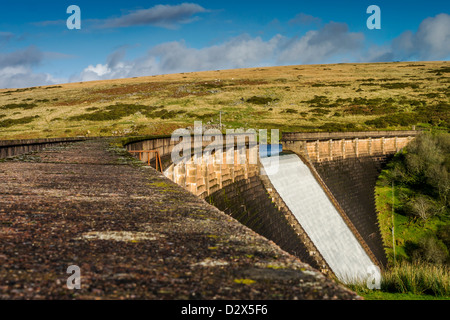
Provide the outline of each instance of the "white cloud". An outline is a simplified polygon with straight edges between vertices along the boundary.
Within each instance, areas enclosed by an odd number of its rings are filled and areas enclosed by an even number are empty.
[[[450,15],[446,14],[440,14],[435,17],[425,19],[421,24],[417,32],[414,37],[413,42],[417,51],[419,59],[428,60],[441,59],[450,56]]]
[[[59,82],[59,81],[49,74],[45,73],[33,73],[33,71],[30,67],[24,66],[15,66],[11,67],[5,67],[0,69],[0,88],[18,88],[38,86],[45,85],[55,84]]]
[[[45,73],[34,73],[33,68],[41,63],[47,53],[41,52],[36,46],[30,46],[30,47],[12,52],[6,53],[0,53],[0,88],[14,88],[35,86],[55,84],[61,81],[61,79],[56,79],[49,74]]]
[[[83,81],[107,79],[174,73],[222,69],[243,68],[292,63],[323,63],[339,55],[351,53],[360,49],[364,38],[362,34],[349,32],[347,25],[333,22],[326,25],[320,30],[310,31],[300,38],[287,38],[279,34],[268,40],[264,40],[260,37],[252,37],[248,35],[243,35],[231,39],[223,43],[198,49],[188,47],[184,41],[167,42],[151,48],[145,55],[130,61],[125,60],[125,52],[123,47],[109,55],[105,64],[87,67],[77,76],[73,77],[70,81]]]
[[[397,60],[401,61],[408,60],[421,60],[425,61],[436,60],[445,60],[450,58],[450,15],[443,13],[434,17],[430,17],[422,21],[417,31],[418,32],[406,31],[392,41],[388,48],[375,48],[371,51],[372,55],[369,61],[388,61]],[[378,55],[373,53],[380,50]]]
[[[209,70],[231,68],[241,68],[259,65],[270,61],[281,39],[281,36],[276,36],[268,41],[263,41],[260,37],[252,38],[246,35],[232,39],[222,44],[200,49],[196,49],[188,48],[184,42],[174,42],[161,45],[156,47],[149,51],[149,55],[159,59],[159,66],[162,71],[175,72],[179,72],[186,71],[186,67],[192,71]]]
[[[110,73],[111,73],[111,69],[109,69],[107,65],[98,64],[95,66],[90,65],[85,69],[83,70],[82,77],[83,81],[90,81],[100,79],[104,76]]]
[[[278,35],[268,39],[243,35],[231,39],[222,43],[201,48],[191,48],[183,41],[166,42],[149,49],[144,55],[133,59],[126,59],[126,47],[122,47],[109,55],[103,63],[89,65],[81,72],[71,77],[69,81],[84,81],[132,77],[184,72],[279,65],[342,62],[360,62],[406,60],[444,60],[450,58],[450,15],[442,14],[423,20],[416,32],[406,31],[389,43],[382,46],[373,45],[368,50],[364,49],[365,39],[362,33],[351,32],[345,23],[330,22],[319,29],[306,32],[303,36],[290,38]],[[0,87],[19,87],[54,83],[56,79],[45,73],[34,74],[33,68],[49,57],[49,53],[44,53],[32,46],[25,49],[9,53],[0,53]],[[315,17],[303,16],[304,21],[313,21]],[[13,35],[1,34],[6,39]],[[171,22],[183,20],[172,19]]]
[[[252,38],[246,35],[232,39],[222,44],[203,48],[201,49],[189,48],[184,41],[163,43],[150,49],[147,54],[134,60],[128,61],[124,60],[123,48],[116,51],[109,55],[105,64],[94,66],[89,66],[82,71],[80,75],[72,78],[71,81],[83,81],[118,78],[173,73],[210,70],[232,68],[241,68],[260,65],[265,63],[269,64],[282,37],[276,36],[268,41],[263,41],[260,37]]]
[[[363,33],[355,33],[349,32],[348,26],[343,23],[330,22],[320,29],[316,30],[308,31],[303,37],[292,39],[286,43],[285,48],[279,53],[278,60],[281,63],[302,63],[306,64],[313,63],[323,63],[334,57],[343,54],[352,55],[352,53],[357,52],[362,48],[364,37]]]

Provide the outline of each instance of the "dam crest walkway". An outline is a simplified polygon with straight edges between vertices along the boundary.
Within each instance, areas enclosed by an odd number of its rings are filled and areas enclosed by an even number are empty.
[[[136,160],[123,149],[107,139],[96,139],[50,147],[33,153],[0,160],[0,299],[235,299],[361,299],[357,295],[284,251],[272,242],[252,231],[221,211],[185,190],[153,169]],[[69,276],[66,269],[72,265],[79,266],[81,275],[81,289],[69,290],[66,283]]]

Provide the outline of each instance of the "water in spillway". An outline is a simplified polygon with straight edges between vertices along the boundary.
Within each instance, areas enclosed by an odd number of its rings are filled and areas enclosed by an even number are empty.
[[[309,169],[296,154],[280,154],[280,157],[261,157],[260,160],[268,177],[280,196],[296,218],[338,279],[346,283],[352,283],[364,281],[368,276],[368,271],[373,269],[373,263],[360,244]]]

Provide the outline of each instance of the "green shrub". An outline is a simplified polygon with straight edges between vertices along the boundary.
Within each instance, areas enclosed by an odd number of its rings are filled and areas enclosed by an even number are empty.
[[[442,73],[446,73],[450,72],[450,67],[441,66],[443,67],[436,69],[434,69],[426,72],[429,73],[435,73],[437,75],[442,75]]]
[[[379,85],[383,88],[390,89],[405,89],[407,88],[418,89],[421,87],[416,83],[385,83],[387,84],[383,84]]]
[[[439,98],[440,97],[440,93],[428,93],[424,94],[421,94],[419,95],[424,96],[431,99]]]
[[[117,104],[106,107],[104,110],[98,110],[92,113],[84,114],[70,117],[69,120],[74,121],[79,121],[83,120],[92,121],[105,121],[118,120],[125,117],[132,115],[139,112],[146,116],[152,117],[153,116],[152,112],[158,109],[163,108],[162,106],[147,106],[143,105],[123,104]]]
[[[309,110],[314,113],[313,114],[317,116],[321,116],[329,114],[332,111],[322,108],[316,108]]]
[[[448,260],[449,254],[448,249],[444,243],[431,234],[427,234],[427,235],[419,240],[417,249],[412,252],[412,256],[414,261],[421,260],[432,263],[439,264],[445,264]]]
[[[417,123],[421,122],[421,118],[417,114],[413,113],[398,113],[396,114],[389,115],[370,120],[365,122],[366,125],[381,129],[382,128],[401,126],[405,127],[417,124]]]
[[[414,110],[422,120],[422,122],[446,128],[450,128],[450,103],[440,102],[433,105],[424,105],[416,107]]]
[[[414,261],[421,260],[441,264],[449,262],[450,214],[450,133],[439,133],[433,134],[425,133],[418,136],[401,152],[396,155],[387,165],[385,170],[383,170],[377,183],[377,187],[383,190],[395,182],[395,214],[398,255],[408,261]],[[392,225],[391,218],[392,201],[382,206],[376,206],[380,212],[379,216],[381,229],[383,230]],[[385,197],[389,198],[393,195],[388,195],[383,192],[378,195],[377,202],[384,202]],[[384,242],[391,245],[390,236],[383,232]]]
[[[275,101],[278,101],[278,99],[273,99],[269,97],[262,97],[254,96],[246,100],[247,103],[250,103],[260,105],[265,105]]]
[[[202,83],[196,84],[197,87],[201,87],[207,89],[219,89],[225,86],[225,84],[220,82],[204,82],[206,83]]]
[[[282,113],[295,114],[299,113],[298,112],[297,110],[290,108],[283,110]]]
[[[330,122],[323,124],[320,128],[321,130],[329,132],[333,132],[352,131],[357,130],[357,126],[356,125],[352,123],[346,123],[348,124],[339,123]]]
[[[193,118],[198,120],[207,121],[211,120],[213,118],[217,118],[218,116],[218,114],[216,113],[211,113],[201,114],[191,113],[191,112],[186,114],[187,117]]]
[[[328,98],[325,96],[319,96],[315,95],[313,99],[305,101],[303,101],[304,103],[315,104],[328,104],[330,102]]]
[[[39,118],[39,116],[28,116],[30,117],[26,117],[15,119],[5,119],[7,120],[0,121],[0,128],[7,128],[15,125],[26,124],[31,122],[37,118]]]
[[[0,108],[1,109],[5,109],[3,110],[10,109],[22,109],[27,110],[32,109],[38,106],[38,105],[33,103],[29,104],[25,103],[20,103],[16,104],[8,104],[1,107]]]
[[[187,112],[182,110],[176,111],[172,111],[174,110],[169,111],[165,109],[162,109],[149,114],[147,114],[153,118],[170,119],[172,119],[179,115],[179,114],[183,114]]]

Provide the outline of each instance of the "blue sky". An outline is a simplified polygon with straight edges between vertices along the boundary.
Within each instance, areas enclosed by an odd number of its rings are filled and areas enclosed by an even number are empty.
[[[363,0],[331,1],[257,1],[253,0],[205,1],[88,1],[82,0],[60,1],[32,1],[3,1],[0,11],[0,88],[22,87],[72,82],[183,72],[265,66],[354,62],[448,60],[450,56],[450,2],[441,0],[417,1],[367,1]],[[65,24],[70,15],[65,12],[70,5],[78,5],[81,10],[81,30],[69,30]],[[370,15],[365,12],[373,4],[381,8],[381,30],[369,30],[365,24]]]

